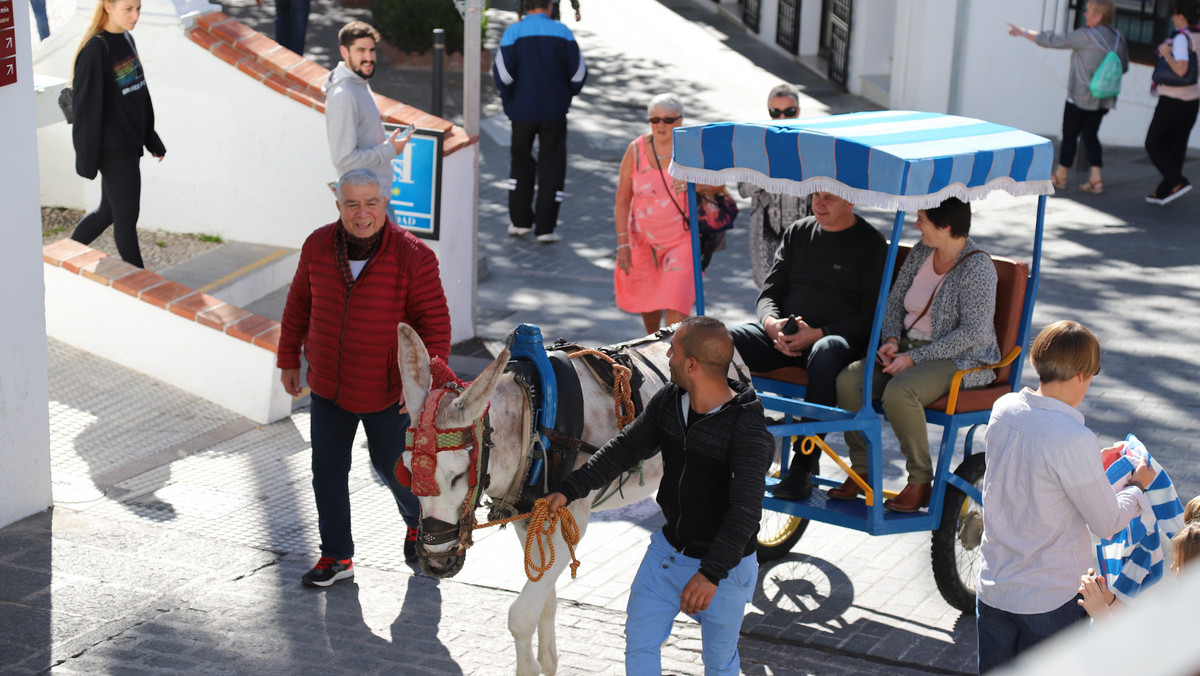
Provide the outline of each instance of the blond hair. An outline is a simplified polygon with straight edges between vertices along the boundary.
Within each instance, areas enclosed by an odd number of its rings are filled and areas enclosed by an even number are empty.
[[[1190,500],[1185,507],[1184,514],[1184,518],[1186,523],[1200,522],[1200,495]]]
[[[1101,25],[1112,25],[1115,20],[1115,4],[1113,0],[1090,0],[1085,4],[1094,6],[1101,15]]]
[[[1082,374],[1090,376],[1098,373],[1100,365],[1100,343],[1091,331],[1077,322],[1069,321],[1058,321],[1044,328],[1034,340],[1030,352],[1030,360],[1042,383],[1049,383],[1066,381]]]
[[[104,27],[108,20],[108,15],[105,10],[105,4],[112,5],[115,0],[98,0],[98,1],[88,26],[83,35],[83,37],[76,50],[72,66],[71,80],[74,81],[74,65],[78,58],[79,54],[87,43],[102,32]]]
[[[1171,540],[1172,558],[1171,568],[1178,576],[1184,565],[1200,556],[1200,523],[1193,522],[1187,524],[1177,532]]]

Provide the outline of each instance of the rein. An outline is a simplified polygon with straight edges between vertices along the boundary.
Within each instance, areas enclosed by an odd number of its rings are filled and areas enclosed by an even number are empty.
[[[555,563],[556,555],[552,537],[555,526],[561,524],[563,538],[567,545],[571,560],[570,566],[572,579],[576,578],[580,563],[575,554],[575,549],[581,537],[577,524],[571,512],[565,507],[558,508],[557,514],[550,514],[548,500],[544,498],[536,500],[533,511],[496,520],[474,526],[475,530],[530,518],[524,547],[525,557],[525,569],[528,579],[532,582],[538,582]],[[540,561],[533,563],[532,547],[536,544]]]

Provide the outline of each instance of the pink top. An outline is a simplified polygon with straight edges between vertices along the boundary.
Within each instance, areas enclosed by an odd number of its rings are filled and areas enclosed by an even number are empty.
[[[922,264],[904,298],[904,305],[906,312],[904,325],[910,338],[922,340],[932,340],[932,331],[931,314],[928,310],[921,314],[930,304],[931,298],[935,295],[946,275],[936,273],[933,268],[934,255],[930,255]]]

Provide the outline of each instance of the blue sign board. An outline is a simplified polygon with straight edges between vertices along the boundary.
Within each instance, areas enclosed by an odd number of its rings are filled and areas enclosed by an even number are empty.
[[[442,135],[439,131],[418,129],[410,137],[402,153],[392,161],[393,179],[390,194],[390,206],[396,223],[421,238],[438,240],[440,232],[440,193],[441,185]]]

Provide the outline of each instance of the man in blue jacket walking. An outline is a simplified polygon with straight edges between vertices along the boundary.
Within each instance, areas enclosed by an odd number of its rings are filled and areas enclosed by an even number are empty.
[[[566,171],[567,114],[572,98],[582,89],[587,73],[586,65],[572,33],[564,24],[549,18],[553,0],[530,0],[525,18],[505,30],[493,67],[493,76],[512,128],[509,208],[511,224],[507,233],[516,236],[534,232],[540,243],[552,243],[560,240],[555,231]],[[535,137],[539,144],[538,158],[533,159],[532,148]],[[534,203],[535,178],[537,187],[536,210]]]

